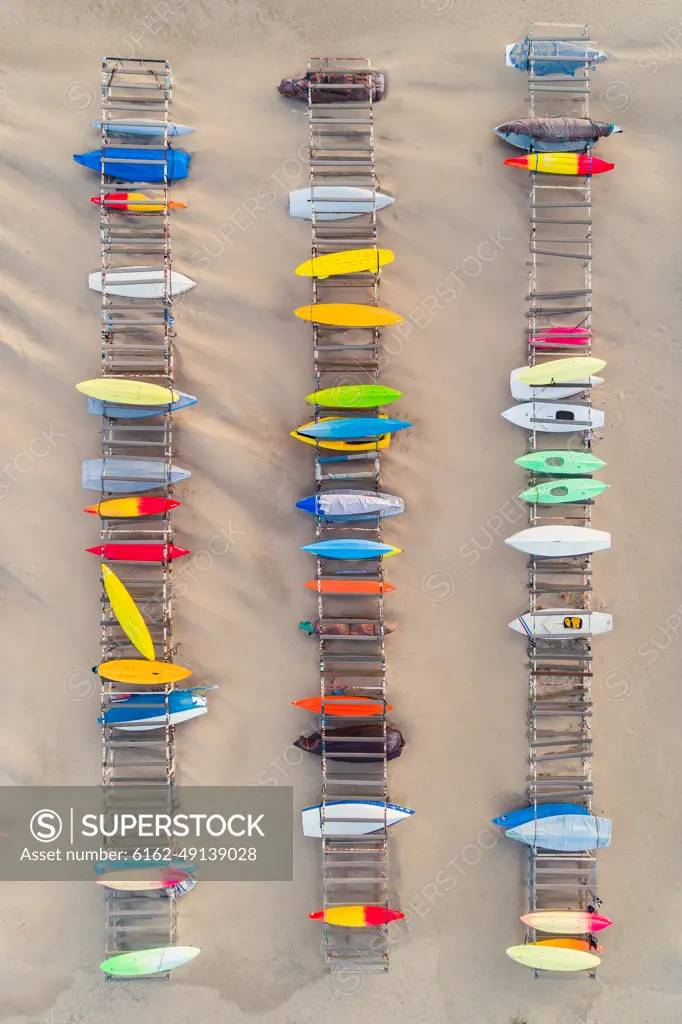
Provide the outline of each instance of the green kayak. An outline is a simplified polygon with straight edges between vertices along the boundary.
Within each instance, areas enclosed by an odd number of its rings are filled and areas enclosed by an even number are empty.
[[[118,954],[107,959],[100,964],[100,969],[108,974],[121,977],[135,976],[162,973],[183,965],[194,959],[200,952],[199,947],[187,946],[170,946],[146,949]]]
[[[552,504],[587,501],[595,497],[610,486],[595,480],[582,478],[547,481],[529,488],[518,496],[529,503]]]
[[[402,393],[389,387],[373,384],[354,384],[340,386],[317,391],[305,397],[307,402],[315,405],[333,408],[374,408],[392,403],[402,397]]]
[[[596,472],[604,467],[606,463],[590,453],[583,451],[557,450],[538,450],[515,460],[516,464],[534,472],[555,475],[584,475]]]

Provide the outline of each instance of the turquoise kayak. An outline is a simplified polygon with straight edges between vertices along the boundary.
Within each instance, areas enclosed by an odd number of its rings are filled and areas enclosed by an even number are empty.
[[[391,556],[400,553],[402,549],[389,545],[374,541],[359,539],[336,539],[334,540],[321,541],[311,544],[302,546],[301,550],[323,557],[335,559],[350,559],[357,560]]]
[[[371,437],[377,437],[402,430],[412,426],[410,422],[381,417],[358,417],[350,418],[329,419],[308,425],[297,432],[305,436],[317,439],[333,439],[344,440]]]

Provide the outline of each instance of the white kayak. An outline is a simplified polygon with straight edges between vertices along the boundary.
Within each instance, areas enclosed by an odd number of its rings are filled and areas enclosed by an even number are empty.
[[[82,488],[113,493],[144,492],[173,485],[191,476],[191,472],[173,465],[168,468],[165,462],[159,459],[135,459],[119,457],[103,458],[84,460],[82,464]]]
[[[501,414],[508,421],[525,429],[549,432],[574,432],[604,427],[604,413],[589,406],[532,401],[508,409]]]
[[[576,380],[575,382],[557,385],[551,385],[535,386],[521,383],[518,377],[529,370],[527,366],[514,369],[510,376],[510,388],[512,397],[518,401],[529,402],[534,400],[553,401],[570,397],[603,383],[603,378],[592,376]]]
[[[412,815],[414,810],[393,804],[385,804],[379,801],[334,801],[325,803],[324,824],[324,837],[333,836],[362,835],[382,831],[385,823],[389,827]],[[304,836],[322,838],[322,805],[316,805],[302,809],[302,827]]]
[[[534,819],[523,824],[507,830],[505,836],[535,847],[565,852],[576,851],[585,851],[609,846],[611,841],[611,820],[594,816],[572,815],[558,815],[539,819]]]
[[[163,136],[167,129],[167,137],[181,136],[194,132],[196,128],[170,122],[166,125],[163,120],[138,118],[131,118],[123,120],[110,120],[105,122],[107,133],[147,136]],[[91,122],[91,127],[101,130],[102,126],[102,121]]]
[[[322,221],[347,219],[363,214],[371,213],[375,203],[377,211],[386,207],[395,201],[393,197],[369,189],[351,186],[325,186],[321,185],[314,188],[315,212],[315,219]],[[311,187],[292,191],[289,195],[289,213],[291,217],[312,220],[313,197]]]
[[[122,297],[164,299],[164,267],[134,266],[107,270],[104,279],[104,288],[102,271],[92,272],[88,278],[88,284],[92,290]],[[173,270],[170,275],[170,295],[176,295],[187,291],[196,286],[195,281]]]
[[[531,527],[505,539],[505,543],[516,550],[538,557],[569,557],[590,554],[597,551],[610,549],[611,535],[607,532],[583,527],[560,525],[547,525],[549,526]]]
[[[610,632],[613,627],[612,616],[606,613],[566,608],[544,609],[538,611],[525,613],[509,624],[511,629],[529,637],[570,639]]]

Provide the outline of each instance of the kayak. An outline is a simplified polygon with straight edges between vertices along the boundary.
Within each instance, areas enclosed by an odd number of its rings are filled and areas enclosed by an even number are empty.
[[[505,836],[533,847],[568,852],[586,851],[611,846],[611,821],[602,817],[575,815],[557,815],[531,821],[507,830]]]
[[[342,695],[332,695],[324,697],[324,713],[323,709],[323,700],[320,696],[289,702],[294,706],[325,716],[354,717],[367,717],[384,714],[393,710],[393,706],[384,703],[370,698]]]
[[[391,433],[395,433],[412,426],[410,422],[383,417],[330,418],[298,428],[297,433],[317,439],[327,439],[348,440],[378,437]]]
[[[181,502],[161,497],[131,497],[103,501],[84,509],[86,513],[96,514],[103,518],[134,518],[164,515],[174,508],[180,506]]]
[[[600,964],[600,957],[592,953],[571,949],[554,948],[530,943],[509,947],[506,951],[508,956],[521,965],[540,970],[571,972],[592,969]]]
[[[537,401],[552,401],[561,400],[587,392],[603,383],[603,378],[596,376],[588,376],[574,379],[572,383],[559,384],[555,383],[550,383],[543,385],[534,385],[520,382],[528,372],[528,367],[524,366],[513,370],[510,375],[510,390],[513,398],[520,402]]]
[[[102,873],[96,881],[98,885],[117,891],[149,891],[167,889],[190,878],[188,871],[170,868],[156,868],[154,869],[139,869],[135,871],[125,870],[113,870]],[[111,863],[117,866],[117,861]]]
[[[99,861],[95,864],[93,869],[96,874],[101,875],[110,870],[113,862],[117,870],[134,871],[149,868],[171,868],[175,870],[181,870],[189,874],[196,872],[197,865],[183,859],[147,860],[117,859],[113,861]]]
[[[136,604],[124,585],[107,565],[101,565],[104,585],[112,610],[122,629],[130,641],[142,655],[150,661],[154,659],[154,645],[148,628]]]
[[[295,315],[300,318],[318,324],[351,328],[371,328],[396,325],[402,323],[404,318],[395,313],[377,306],[346,303],[318,303],[314,305],[303,306],[294,310]]]
[[[547,525],[525,529],[503,541],[514,549],[535,557],[572,557],[590,554],[611,548],[611,536],[608,532],[585,527],[566,525]]]
[[[389,635],[395,631],[395,624],[383,620],[381,621],[345,620],[336,622],[328,620],[322,621],[318,620],[314,623],[307,621],[299,622],[299,628],[311,636],[321,636],[325,638],[346,637],[370,638]]]
[[[195,693],[191,690],[173,690],[166,692],[134,694],[107,707],[103,715],[97,719],[100,724],[130,731],[143,731],[177,725],[207,713],[207,699],[205,695]]]
[[[201,952],[200,948],[191,946],[167,946],[140,950],[115,955],[103,961],[100,965],[100,969],[110,975],[123,977],[147,975],[165,972],[190,962]]]
[[[353,384],[324,389],[306,396],[305,401],[311,404],[331,408],[375,408],[392,403],[402,397],[402,393],[392,388],[374,384]]]
[[[613,620],[611,615],[601,612],[594,612],[581,609],[560,608],[558,609],[543,609],[525,613],[509,624],[511,629],[528,637],[571,639],[601,634],[612,631]]]
[[[529,488],[520,493],[519,497],[526,502],[542,504],[554,504],[589,501],[607,489],[610,485],[598,481],[587,479],[567,479],[556,481],[548,481]]]
[[[533,929],[555,934],[590,934],[604,929],[614,924],[610,919],[598,913],[581,910],[544,910],[531,912],[521,917],[521,922]]]
[[[381,832],[415,813],[412,809],[381,801],[360,800],[356,801],[329,801],[324,804],[307,807],[302,810],[302,827],[304,836],[319,838],[323,837],[364,835]]]
[[[309,72],[290,78],[282,78],[277,91],[285,97],[315,104],[372,102],[377,103],[384,98],[386,87],[386,75],[380,71],[361,71],[337,72],[330,70]]]
[[[301,550],[306,551],[319,557],[346,560],[357,560],[388,557],[401,553],[402,549],[375,541],[360,539],[336,539],[332,540],[319,541],[312,544],[301,546]]]
[[[363,215],[371,215],[374,210],[378,211],[394,203],[394,198],[376,190],[354,186],[341,186],[315,185],[314,192],[310,187],[298,189],[289,193],[289,215],[294,218],[312,220],[314,198],[315,222],[343,220]]]
[[[524,156],[510,158],[504,161],[504,165],[524,169],[533,172],[578,176],[589,176],[607,172],[614,168],[614,164],[604,160],[587,154],[567,153],[531,153]]]
[[[563,116],[529,117],[506,122],[493,129],[496,135],[515,147],[527,150],[532,149],[539,152],[582,151],[595,145],[599,139],[623,131],[613,123],[594,121],[589,118],[579,118]]]
[[[108,120],[104,122],[99,121],[91,122],[91,127],[101,130],[104,124],[105,130],[110,133],[119,133],[129,135],[176,137],[189,134],[197,130],[192,127],[156,119],[131,118],[123,120]]]
[[[536,387],[540,386],[577,381],[597,373],[606,366],[606,361],[592,356],[575,356],[538,363],[524,370],[518,377],[520,383]]]
[[[328,908],[330,909],[309,913],[309,918],[315,920],[322,920],[325,924],[346,927],[360,927],[385,925],[395,920],[403,919],[405,915],[402,912],[381,907],[359,905]]]
[[[300,431],[337,418],[335,417],[326,417],[316,421],[310,421],[297,430],[290,432],[290,436],[311,445],[333,450],[350,452],[375,451],[389,447],[391,435],[387,433],[380,435],[374,440],[360,439],[334,440],[313,438]]]
[[[110,543],[85,549],[87,553],[91,553],[109,561],[130,561],[163,563],[191,554],[189,550],[174,545],[155,543]]]
[[[508,65],[524,71],[532,70],[534,76],[539,77],[559,75],[575,76],[576,70],[586,67],[592,68],[607,59],[607,54],[590,46],[586,42],[557,39],[534,40],[528,37],[520,41],[506,46],[506,60]]]
[[[140,192],[114,192],[103,196],[90,196],[90,202],[97,205],[103,206],[108,209],[117,210],[134,214],[139,214],[151,212],[162,212],[165,208],[165,204],[157,199]],[[168,200],[168,209],[187,209],[187,203],[178,201]]]
[[[191,155],[182,150],[150,148],[108,147],[105,152],[104,169],[105,175],[122,180],[152,183],[162,183],[166,177],[170,181],[188,178]],[[101,150],[97,149],[81,154],[74,154],[73,158],[75,162],[98,173],[101,172]]]
[[[364,272],[378,273],[381,267],[393,262],[395,256],[393,252],[385,249],[368,248],[331,253],[314,257],[310,260],[303,262],[297,267],[295,272],[297,276],[313,277],[320,279],[325,279],[331,276],[342,275]]]
[[[513,828],[538,819],[559,815],[576,815],[589,816],[590,812],[580,805],[568,803],[548,803],[528,806],[507,814],[504,814],[492,819],[493,823],[504,828]]]
[[[404,502],[401,498],[391,495],[368,491],[327,491],[308,496],[295,504],[297,508],[323,519],[333,521],[353,521],[388,517],[401,514],[404,510]]]
[[[584,475],[599,471],[607,464],[589,452],[564,450],[537,450],[515,460],[516,464],[532,472],[555,475]]]
[[[592,332],[580,327],[562,328],[558,327],[540,329],[541,333],[529,336],[529,345],[539,349],[546,349],[583,346],[588,344],[593,336]]]
[[[186,393],[175,391],[179,398],[170,404],[162,407],[146,407],[126,406],[118,404],[108,403],[96,398],[88,397],[88,414],[97,415],[104,415],[111,419],[124,418],[142,418],[161,415],[169,412],[173,413],[198,403],[197,397]]]
[[[510,422],[525,429],[546,432],[582,432],[587,430],[598,429],[604,426],[605,418],[604,412],[587,405],[552,403],[545,401],[523,403],[504,411],[501,415]]]
[[[169,662],[153,661],[144,661],[133,659],[120,659],[99,663],[96,670],[101,677],[128,685],[170,685],[192,676],[191,670]]]
[[[538,940],[534,943],[535,947],[548,947],[581,950],[587,952],[601,953],[605,950],[599,945],[593,947],[587,939],[565,938],[553,938],[549,939]]]
[[[396,591],[396,586],[379,580],[341,578],[306,581],[303,585],[308,589],[325,594],[381,595]]]
[[[102,401],[133,405],[157,406],[162,405],[167,406],[179,399],[179,394],[171,389],[159,385],[137,380],[131,380],[119,378],[104,377],[91,380],[83,381],[75,386],[78,391],[88,396]]]
[[[143,266],[125,266],[91,273],[88,277],[88,286],[92,290],[112,296],[146,299],[157,299],[164,303],[167,295],[169,299],[186,292],[196,286],[196,282],[185,275],[175,271],[166,272],[163,267]]]
[[[163,460],[149,459],[136,459],[120,457],[108,457],[96,459],[84,460],[82,464],[82,488],[112,493],[119,492],[149,491],[167,487],[190,477],[190,471],[171,465],[169,468]]]
[[[325,730],[324,741],[324,755],[329,760],[356,763],[375,763],[385,755],[387,760],[395,759],[401,755],[404,744],[404,738],[398,729],[376,725],[356,725],[338,729]],[[303,734],[293,743],[297,748],[322,757],[323,749],[322,731],[318,731],[309,735]]]

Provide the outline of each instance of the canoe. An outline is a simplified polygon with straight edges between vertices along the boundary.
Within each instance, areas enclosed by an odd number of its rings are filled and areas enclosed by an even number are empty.
[[[108,403],[96,398],[89,397],[87,409],[89,414],[102,416],[106,415],[109,419],[128,418],[143,418],[161,415],[169,412],[174,413],[198,403],[197,397],[184,392],[174,391],[178,396],[177,400],[173,401],[170,406],[166,405],[162,407],[139,407]]]
[[[190,878],[189,873],[183,870],[168,868],[148,869],[126,870],[113,870],[102,873],[96,880],[96,884],[117,891],[148,891],[166,889]],[[111,863],[116,865],[116,860]]]
[[[392,403],[402,397],[402,393],[392,388],[374,384],[353,384],[323,389],[306,396],[305,401],[311,404],[329,408],[375,408]]]
[[[614,168],[614,164],[597,157],[586,154],[568,153],[531,153],[524,156],[510,158],[504,161],[504,165],[523,169],[533,172],[562,175],[579,176],[589,176],[607,172]]]
[[[611,548],[611,535],[607,532],[584,527],[561,525],[547,525],[549,526],[531,527],[505,539],[505,543],[516,550],[536,557],[570,557],[589,554]]]
[[[612,630],[612,616],[605,613],[566,608],[544,609],[538,611],[525,613],[509,624],[510,628],[529,637],[537,637],[569,639],[606,633]]]
[[[301,429],[290,432],[290,436],[308,444],[331,450],[350,452],[373,451],[379,450],[389,447],[391,436],[388,432],[372,440],[362,439],[334,440],[313,438],[308,436],[300,431],[324,422],[336,419],[336,417],[325,417],[317,421],[311,421],[302,425]]]
[[[493,823],[504,828],[513,828],[537,819],[559,815],[576,815],[587,816],[591,813],[585,808],[577,804],[563,803],[549,803],[545,804],[531,805],[510,813],[501,815],[492,819]]]
[[[415,811],[395,804],[369,800],[365,801],[328,801],[324,806],[324,830],[323,823],[322,805],[316,805],[302,809],[302,827],[304,836],[321,838],[324,831],[325,838],[333,836],[348,836],[370,834],[384,831],[384,827],[390,827],[412,815]]]
[[[295,315],[300,318],[318,324],[351,328],[372,328],[396,325],[402,323],[404,318],[397,314],[377,306],[348,303],[319,303],[312,305],[303,306],[294,310]]]
[[[178,393],[168,388],[155,384],[137,380],[104,377],[91,380],[84,381],[76,385],[76,389],[81,393],[104,402],[112,402],[133,405],[158,406],[167,406],[179,398]]]
[[[597,373],[606,366],[606,361],[592,356],[572,356],[564,358],[541,362],[525,369],[518,377],[520,383],[536,387],[546,385],[579,381]]]
[[[166,286],[166,275],[163,268],[146,266],[127,267],[94,272],[89,275],[88,282],[90,289],[110,295],[133,298],[164,299]],[[168,295],[181,294],[195,287],[196,283],[188,277],[173,270],[168,277]]]
[[[208,713],[207,700],[205,695],[195,693],[191,690],[173,690],[166,694],[166,692],[134,694],[107,707],[103,715],[98,718],[98,723],[126,731],[146,731],[164,727],[168,724],[174,726]]]
[[[500,414],[510,422],[525,429],[546,432],[577,432],[604,427],[605,416],[604,412],[585,405],[538,402],[529,402],[512,407]]]
[[[380,71],[335,72],[330,70],[309,72],[289,78],[282,79],[277,89],[281,95],[307,103],[317,104],[365,102],[371,100],[374,104],[384,98],[386,87],[386,75]]]
[[[579,910],[544,910],[531,912],[521,917],[521,922],[536,930],[556,934],[590,934],[604,929],[614,924],[610,919],[601,914]]]
[[[315,221],[327,221],[348,219],[364,214],[371,214],[374,208],[380,210],[394,203],[394,198],[380,192],[353,186],[330,186],[318,185],[314,190]],[[303,188],[289,192],[289,213],[291,217],[312,220],[313,199],[311,188]]]
[[[554,504],[590,501],[607,489],[610,485],[595,480],[585,479],[570,479],[547,481],[529,488],[520,493],[519,497],[526,502],[542,504]]]
[[[402,549],[375,541],[363,539],[335,539],[331,540],[320,541],[307,545],[301,546],[301,550],[306,551],[319,557],[346,560],[357,560],[389,557],[401,553]]]
[[[192,674],[190,670],[174,663],[158,661],[144,661],[133,659],[119,659],[101,663],[97,667],[97,672],[101,677],[128,685],[170,685],[187,678]]]
[[[526,150],[532,149],[537,152],[579,152],[595,145],[599,139],[623,131],[613,123],[594,121],[589,118],[581,118],[562,116],[551,117],[529,117],[506,122],[493,129],[496,135],[513,146]]]
[[[528,370],[527,366],[514,369],[510,375],[510,390],[513,398],[518,401],[523,402],[543,400],[544,401],[556,401],[578,395],[603,383],[603,378],[596,376],[590,376],[577,379],[572,383],[563,385],[559,384],[539,385],[535,386],[520,382],[522,377]]]
[[[371,438],[379,437],[389,433],[396,433],[412,426],[410,422],[383,417],[367,417],[337,418],[329,417],[297,429],[297,433],[317,439],[328,439],[347,440]]]
[[[95,554],[100,558],[109,561],[134,561],[156,563],[163,563],[191,554],[189,550],[173,545],[158,543],[109,543],[85,549],[89,553]]]
[[[528,943],[507,948],[507,955],[521,965],[540,970],[573,972],[592,969],[599,965],[601,961],[600,957],[592,953],[577,950],[543,946]]]
[[[326,579],[306,581],[303,585],[308,589],[330,595],[338,594],[355,595],[369,595],[386,594],[396,590],[395,586],[379,580],[339,578]]]
[[[527,72],[532,64],[533,75],[537,77],[560,75],[574,76],[577,70],[588,66],[592,68],[607,59],[607,54],[582,42],[567,40],[531,40],[527,37],[521,41],[507,45],[505,49],[507,65]]]
[[[393,710],[393,706],[386,704],[382,701],[373,700],[369,698],[344,695],[332,695],[324,697],[324,716],[353,717],[368,717],[382,714]],[[318,696],[302,700],[289,702],[293,705],[316,714],[322,714],[322,696]]]
[[[355,490],[346,491],[327,491],[308,496],[295,504],[297,508],[323,519],[333,521],[350,521],[389,517],[402,514],[404,510],[404,500],[398,497],[378,492]]]
[[[136,604],[124,585],[107,565],[101,565],[104,585],[113,612],[125,634],[131,642],[142,655],[150,661],[154,659],[154,647],[150,632]]]
[[[201,951],[199,947],[187,946],[167,946],[134,951],[115,955],[107,959],[100,964],[100,969],[110,975],[123,977],[147,975],[165,972],[188,963],[196,957]]]
[[[82,488],[108,492],[141,492],[154,490],[175,484],[191,476],[190,471],[171,465],[169,473],[165,461],[150,459],[131,459],[112,457],[84,460],[82,464]],[[111,479],[117,477],[123,479]]]
[[[107,147],[104,168],[105,175],[121,180],[150,183],[163,183],[166,176],[168,181],[185,179],[189,177],[190,154],[182,150],[151,148]],[[73,158],[75,162],[100,174],[101,170],[101,149],[96,149],[82,154],[74,154]]]
[[[104,122],[105,130],[111,134],[124,134],[128,135],[177,137],[189,134],[197,130],[192,127],[156,119],[133,118],[122,120],[108,120]],[[99,121],[91,122],[91,127],[101,130],[103,123]]]
[[[98,515],[103,518],[137,518],[164,515],[174,508],[180,506],[181,502],[161,497],[131,497],[102,501],[84,509],[84,512]]]
[[[532,472],[558,476],[563,475],[582,475],[594,473],[606,466],[605,462],[589,452],[564,450],[537,450],[515,460],[516,464]]]
[[[507,830],[505,836],[533,847],[564,852],[581,852],[609,846],[611,841],[611,821],[602,817],[575,815],[557,815],[531,821]]]
[[[547,349],[584,346],[593,338],[592,332],[580,327],[553,327],[541,329],[539,334],[529,336],[529,345],[539,349]]]
[[[311,636],[336,637],[356,637],[360,638],[384,636],[389,635],[395,631],[395,624],[384,620],[380,621],[346,620],[337,621],[326,619],[313,622],[309,621],[299,622],[299,628]]]
[[[603,947],[599,945],[595,947],[591,945],[589,941],[585,939],[567,938],[552,938],[548,939],[538,940],[534,943],[535,947],[548,947],[581,950],[586,952],[603,953]]]
[[[90,202],[97,205],[104,205],[106,209],[118,210],[132,214],[141,214],[151,212],[162,212],[165,208],[165,204],[159,201],[158,197],[149,196],[141,192],[114,192],[103,196],[90,196]],[[168,209],[187,209],[187,204],[180,201],[168,200]]]
[[[387,761],[401,756],[404,745],[404,738],[398,729],[389,727],[384,731],[384,724],[375,725],[355,725],[333,730],[325,729],[325,757],[329,760],[356,763],[375,763],[383,758],[385,752]],[[293,743],[297,748],[315,755],[322,756],[322,732],[318,731],[311,734],[303,734]]]
[[[357,905],[329,908],[325,910],[309,913],[309,918],[315,920],[322,920],[325,924],[345,927],[354,927],[379,926],[387,924],[395,920],[403,919],[405,915],[401,912],[376,906]]]
[[[391,250],[369,248],[338,252],[317,256],[300,264],[295,270],[296,276],[314,277],[320,279],[325,279],[331,276],[342,275],[364,272],[378,273],[380,268],[394,261],[395,255]]]

